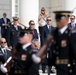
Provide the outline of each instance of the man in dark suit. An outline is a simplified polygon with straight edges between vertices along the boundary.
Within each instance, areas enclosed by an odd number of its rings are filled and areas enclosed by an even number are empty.
[[[5,13],[3,13],[3,18],[0,19],[1,32],[1,37],[6,38],[6,41],[8,37],[7,32],[9,28],[10,24],[9,26],[10,22],[10,19],[7,18],[7,14]]]
[[[47,17],[46,21],[47,23],[43,28],[42,32],[44,32],[40,35],[42,35],[42,40],[44,41],[42,41],[44,45],[46,39],[48,35],[48,34],[52,34],[55,28],[51,25],[51,21],[52,21],[50,17],[51,16]]]
[[[14,21],[12,25],[10,27],[9,32],[8,30],[9,36],[8,40],[9,44],[10,49],[11,48],[15,48],[15,47],[18,42],[19,31],[22,29],[18,24],[18,19],[20,18],[16,17],[13,17],[13,21]]]
[[[51,21],[52,21],[50,16],[48,16],[46,20],[47,24],[42,28],[41,29],[41,34],[42,32],[41,37],[41,45],[44,45],[45,44],[45,40],[46,40],[48,35],[51,34],[52,35],[55,28],[51,25]],[[43,59],[42,66],[43,73],[45,73],[45,69],[47,64],[47,56],[48,58],[47,54],[48,56],[48,52],[51,57],[52,55],[52,50],[48,47],[50,46],[48,46],[46,54],[45,53],[45,58]]]
[[[27,29],[31,29],[33,33],[33,39],[38,39],[38,33],[36,29],[35,28],[35,22],[32,20],[30,20],[29,23],[29,28]]]
[[[7,59],[11,56],[11,50],[8,48],[7,43],[5,38],[1,38],[0,41],[0,46],[1,44],[0,49],[0,61],[3,65],[5,63]],[[5,75],[5,74],[0,71],[0,73],[1,75]]]
[[[70,21],[71,21],[68,25],[69,28],[76,29],[75,17],[76,16],[72,15],[70,17]]]

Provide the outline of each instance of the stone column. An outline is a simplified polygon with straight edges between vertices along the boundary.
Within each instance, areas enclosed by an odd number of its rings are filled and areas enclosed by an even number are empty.
[[[30,20],[34,20],[36,24],[36,28],[37,26],[37,24],[39,12],[39,0],[19,0],[19,12],[20,22],[25,25],[28,26],[29,19]]]

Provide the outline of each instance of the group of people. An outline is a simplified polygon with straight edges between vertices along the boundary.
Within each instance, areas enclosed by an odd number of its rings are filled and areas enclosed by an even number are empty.
[[[6,17],[6,13],[3,14],[4,18],[2,18],[0,19],[1,33],[2,39],[1,37],[0,43],[1,47],[0,56],[1,63],[0,61],[0,74],[3,75],[35,75],[39,75],[39,71],[38,73],[39,67],[40,62],[42,65],[42,70],[44,74],[45,72],[46,66],[47,64],[51,73],[51,70],[52,66],[55,66],[57,71],[57,75],[76,75],[76,42],[76,31],[75,16],[73,15],[70,16],[70,13],[72,13],[72,11],[54,11],[55,15],[55,18],[57,26],[55,28],[52,24],[52,20],[50,16],[46,14],[45,9],[43,6],[41,9],[41,12],[38,19],[39,27],[40,38],[40,42],[41,48],[40,48],[38,40],[38,33],[36,29],[34,28],[35,22],[32,20],[29,21],[29,28],[22,29],[18,24],[18,18],[16,17],[13,18],[13,24],[9,24],[11,23],[9,19],[9,22],[8,19]],[[12,54],[15,49],[17,52],[13,59],[12,60],[10,67],[10,71],[6,70],[8,69],[3,65]],[[69,24],[69,16],[71,21]],[[7,49],[8,53],[4,50]],[[50,38],[53,37],[52,39]],[[9,56],[7,56],[8,54]]]

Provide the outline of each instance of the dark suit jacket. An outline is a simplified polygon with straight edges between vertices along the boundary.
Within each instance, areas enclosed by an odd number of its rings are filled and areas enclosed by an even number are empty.
[[[18,27],[17,25],[18,29],[17,31],[15,27],[13,26],[15,25],[11,25],[9,30],[8,33],[8,38],[9,36],[8,41],[8,45],[14,47],[15,47],[18,42],[19,30],[23,29],[19,26]]]
[[[53,31],[56,29],[52,26],[51,25],[51,29],[50,32],[47,26],[46,24],[44,27],[39,27],[40,35],[41,42],[41,46],[43,46],[45,42],[47,37],[48,37],[48,34],[53,34]],[[48,57],[52,57],[52,50],[49,48],[51,48],[50,45],[50,43],[47,48],[47,50],[44,58],[43,59],[42,63],[45,64],[49,63],[47,61],[47,54],[48,52]]]
[[[40,36],[41,42],[41,46],[44,45],[46,39],[48,35],[49,34],[53,34],[53,32],[55,28],[52,26],[51,27],[51,32],[49,32],[49,30],[46,24],[44,27],[39,27]]]
[[[6,54],[3,53],[1,47],[0,48],[0,55],[1,53],[3,55],[3,59],[6,61],[11,55],[11,51],[10,51],[6,49]]]
[[[11,51],[7,50],[6,49],[6,54],[3,53],[1,47],[0,48],[0,63],[4,64],[11,55]],[[1,75],[5,75],[5,74],[0,71],[0,73]]]
[[[72,26],[70,22],[68,25],[69,28],[72,28]],[[76,30],[76,24],[75,22],[75,27],[74,27]]]
[[[36,29],[34,29],[33,39],[38,39],[38,33]],[[29,27],[28,29],[30,29]]]
[[[5,22],[3,18],[0,19],[0,20],[1,32],[1,33],[5,33],[5,26],[3,26],[1,25],[5,23]],[[10,19],[6,18],[7,19],[7,23],[10,22]]]

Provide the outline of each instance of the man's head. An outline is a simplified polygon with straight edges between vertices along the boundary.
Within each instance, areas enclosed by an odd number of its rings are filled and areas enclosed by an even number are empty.
[[[32,30],[33,28],[34,30],[35,24],[33,20],[30,20],[29,22],[29,26]]]
[[[14,25],[17,25],[18,23],[19,18],[17,17],[13,17],[13,21]]]
[[[75,21],[75,16],[73,15],[71,15],[70,18],[71,23],[74,23]]]
[[[1,38],[0,40],[0,44],[2,48],[5,48],[7,46],[6,39],[5,38]]]
[[[19,39],[19,43],[23,45],[31,42],[32,40],[32,31],[28,29],[24,30],[22,30],[24,29],[20,30]]]
[[[42,7],[41,10],[41,14],[45,15],[45,11],[46,11],[44,7]]]
[[[51,25],[51,17],[49,15],[46,19],[47,24],[50,25]]]
[[[5,13],[3,13],[3,18],[6,18],[7,16],[7,14]]]
[[[64,27],[64,26],[68,25],[68,24],[70,13],[72,13],[72,11],[54,11],[55,15],[55,19],[57,24],[57,26],[59,29]]]

